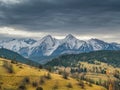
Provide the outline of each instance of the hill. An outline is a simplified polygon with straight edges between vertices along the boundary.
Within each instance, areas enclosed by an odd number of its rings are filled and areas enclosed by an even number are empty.
[[[120,51],[106,50],[104,51],[98,51],[86,53],[76,54],[64,55],[60,56],[57,58],[53,59],[53,60],[48,62],[46,65],[47,66],[66,66],[64,67],[71,66],[76,66],[77,65],[79,61],[89,62],[90,63],[94,63],[95,60],[97,60],[101,62],[104,62],[108,64],[112,65],[116,67],[120,67]]]
[[[17,53],[7,49],[1,48],[0,51],[0,57],[8,59],[19,62],[23,63],[34,66],[39,66],[39,63],[33,61],[25,58]]]
[[[65,79],[60,75],[53,73],[51,73],[43,69],[41,69],[33,67],[23,64],[19,63],[15,64],[11,63],[11,61],[7,59],[0,58],[0,90],[69,90],[67,89],[72,90],[85,90],[83,89],[88,90],[106,90],[106,89],[100,86],[94,85],[95,84],[89,85],[89,83],[88,82],[82,81],[78,81],[69,77],[67,78],[69,79]],[[11,71],[13,72],[10,72]],[[43,89],[40,89],[41,88]]]

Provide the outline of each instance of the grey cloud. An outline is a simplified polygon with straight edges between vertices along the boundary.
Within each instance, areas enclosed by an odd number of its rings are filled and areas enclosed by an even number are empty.
[[[103,0],[105,1],[97,0],[25,0],[17,4],[6,4],[1,2],[0,7],[0,26],[8,26],[21,29],[22,30],[31,31],[54,32],[59,33],[63,31],[66,33],[77,33],[82,34],[93,33],[101,33],[110,31],[111,33],[114,32],[120,32],[118,28],[119,28],[120,20],[120,0]],[[109,28],[115,29],[114,31]],[[114,28],[118,27],[117,28],[117,29]]]

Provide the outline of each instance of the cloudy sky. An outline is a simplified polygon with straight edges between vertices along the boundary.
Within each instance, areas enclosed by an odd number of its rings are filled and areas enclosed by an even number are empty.
[[[53,37],[62,38],[68,34],[72,34],[76,36],[77,38],[82,39],[96,38],[104,40],[110,42],[119,42],[120,44],[120,0],[0,0],[0,39],[9,38],[16,38],[14,37],[20,38],[24,38],[28,37],[35,38],[39,38],[49,34],[55,36]]]

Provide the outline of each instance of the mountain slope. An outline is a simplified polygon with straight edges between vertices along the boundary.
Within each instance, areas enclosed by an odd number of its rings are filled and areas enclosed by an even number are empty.
[[[67,37],[66,35],[66,38],[62,40],[60,44],[57,48],[52,54],[53,55],[59,55],[67,53],[67,54],[76,53],[80,53],[79,47],[80,48],[85,42],[86,41],[79,40],[72,35],[70,33]]]
[[[58,46],[59,45],[59,41],[57,39],[53,38],[51,38],[53,37],[49,35],[44,37],[43,38],[35,43],[34,42],[34,46],[33,44],[30,48],[31,51],[29,55],[30,57],[39,56],[39,57],[42,56],[50,56],[53,52]]]
[[[9,39],[11,40],[6,40],[0,41],[0,46],[1,48],[5,48],[11,50],[20,54],[25,57],[28,57],[29,47],[37,41],[33,39]]]
[[[86,53],[77,54],[65,55],[60,56],[57,58],[53,59],[53,60],[48,62],[46,65],[51,66],[72,66],[77,65],[79,61],[89,62],[90,63],[94,63],[95,60],[97,60],[101,62],[104,62],[110,64],[114,66],[120,67],[120,51],[115,51],[109,50],[107,51],[98,51]]]
[[[17,53],[9,50],[7,49],[1,48],[0,51],[0,57],[8,59],[19,62],[24,63],[29,65],[38,66],[39,66],[39,63],[33,61],[25,58]]]

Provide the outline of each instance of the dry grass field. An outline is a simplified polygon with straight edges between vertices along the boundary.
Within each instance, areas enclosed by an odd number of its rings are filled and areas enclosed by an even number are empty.
[[[0,90],[19,90],[18,88],[23,82],[24,78],[29,78],[29,83],[25,84],[26,89],[24,90],[36,90],[37,87],[42,87],[43,89],[44,90],[106,90],[106,89],[100,86],[95,85],[89,86],[87,82],[83,81],[84,83],[84,89],[77,83],[80,83],[76,80],[69,77],[68,79],[65,79],[60,75],[52,73],[50,73],[51,79],[44,79],[44,83],[42,84],[40,84],[40,78],[47,75],[48,73],[49,72],[43,69],[39,69],[34,67],[31,67],[31,66],[19,63],[15,64],[11,63],[11,61],[9,60],[5,60],[7,59],[0,58]],[[14,71],[13,73],[9,73],[7,69],[4,66],[4,62],[10,63],[12,66],[13,71]],[[73,86],[70,88],[66,86],[70,83]],[[34,82],[38,84],[33,85]]]

